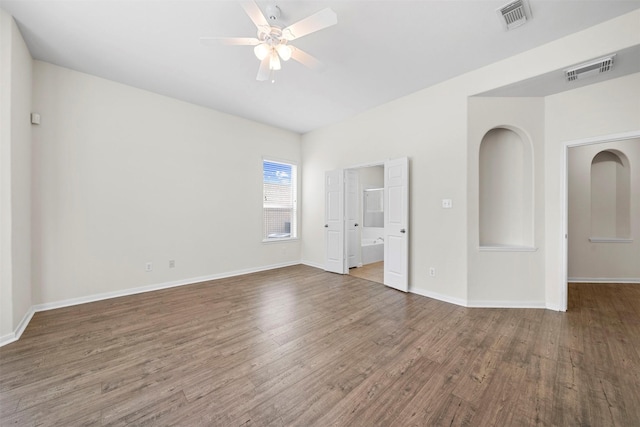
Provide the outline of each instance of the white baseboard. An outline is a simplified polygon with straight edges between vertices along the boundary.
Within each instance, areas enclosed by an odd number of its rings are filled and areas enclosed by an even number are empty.
[[[441,301],[454,304],[465,307],[474,308],[539,308],[543,309],[547,308],[544,301],[525,301],[481,300],[466,300],[445,295],[422,289],[411,288],[409,292]]]
[[[414,288],[410,288],[409,291],[411,293],[449,303],[465,307],[467,306],[467,301],[463,299],[453,297],[422,289]]]
[[[31,319],[36,312],[44,311],[76,305],[119,297],[132,295],[159,290],[204,282],[214,280],[259,272],[301,264],[300,260],[291,262],[270,265],[256,268],[239,270],[211,275],[192,278],[139,287],[97,294],[40,304],[32,306],[26,314],[14,332],[0,337],[0,347],[18,340],[26,328]]]
[[[545,301],[515,301],[493,300],[471,300],[467,302],[467,307],[474,308],[522,308],[545,309],[547,308]]]
[[[565,312],[567,311],[566,308],[562,308],[559,304],[546,304],[545,308],[549,310],[551,310],[561,312]]]
[[[318,268],[324,270],[324,265],[310,261],[302,260],[300,263],[308,266]]]
[[[640,284],[640,278],[593,278],[573,277],[569,277],[567,282],[574,283],[600,283],[604,284],[613,283],[636,284]]]
[[[35,312],[33,305],[25,314],[13,333],[8,334],[0,337],[0,347],[13,342],[17,341],[21,336],[28,325]]]

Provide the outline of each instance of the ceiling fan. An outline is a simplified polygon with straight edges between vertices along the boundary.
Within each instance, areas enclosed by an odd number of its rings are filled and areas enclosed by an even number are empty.
[[[274,81],[273,72],[281,69],[281,60],[286,61],[293,59],[312,69],[317,69],[322,65],[318,59],[288,43],[308,34],[337,24],[337,16],[333,10],[329,8],[324,9],[285,28],[281,28],[277,22],[281,14],[280,7],[273,5],[266,8],[268,19],[253,0],[248,0],[240,3],[243,8],[258,29],[256,38],[232,37],[201,37],[200,41],[207,45],[243,45],[254,46],[254,53],[261,62],[257,76],[258,81]]]

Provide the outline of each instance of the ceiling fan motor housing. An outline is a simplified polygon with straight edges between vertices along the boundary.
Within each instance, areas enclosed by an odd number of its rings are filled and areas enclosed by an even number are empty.
[[[277,45],[281,43],[286,43],[286,39],[282,39],[282,30],[277,27],[264,27],[258,31],[258,38],[259,40],[272,46]]]
[[[269,20],[274,22],[278,20],[279,19],[281,15],[281,11],[279,7],[275,5],[268,5],[266,9],[266,14]]]

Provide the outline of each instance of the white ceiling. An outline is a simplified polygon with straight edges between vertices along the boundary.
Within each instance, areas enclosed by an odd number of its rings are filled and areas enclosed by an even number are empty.
[[[249,46],[204,46],[199,41],[200,36],[224,36],[255,37],[256,28],[236,1],[168,0],[0,0],[0,7],[14,16],[34,58],[225,112],[301,133],[339,121],[366,110],[445,80],[602,22],[640,7],[640,1],[595,0],[583,1],[555,0],[529,0],[533,19],[522,27],[505,32],[494,11],[509,0],[431,1],[355,1],[259,1],[260,8],[276,3],[282,10],[282,24],[286,26],[326,7],[332,8],[338,15],[337,25],[296,40],[293,44],[320,59],[327,68],[322,72],[312,71],[293,61],[286,62],[276,74],[276,83],[255,81],[259,63]]]

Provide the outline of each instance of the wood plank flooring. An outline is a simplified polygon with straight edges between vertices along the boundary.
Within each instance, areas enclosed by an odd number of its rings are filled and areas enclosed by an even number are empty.
[[[570,285],[568,313],[529,309],[468,309],[411,294],[404,294],[368,280],[326,273],[305,265],[270,271],[37,313],[19,341],[0,348],[0,425],[31,425],[332,426],[530,426],[640,426],[640,285]]]
[[[361,267],[356,268],[352,268],[349,270],[349,274],[355,277],[361,278],[367,280],[379,283],[384,283],[384,261],[368,264]]]

